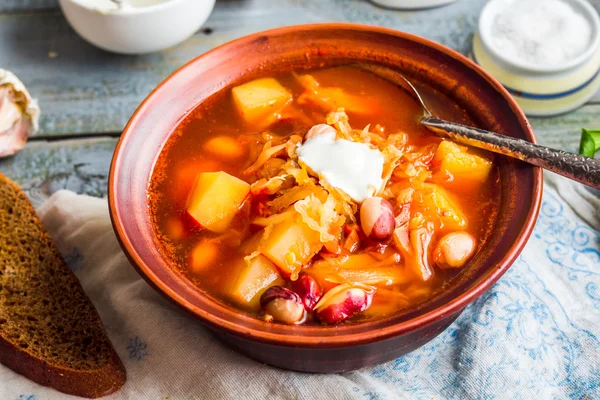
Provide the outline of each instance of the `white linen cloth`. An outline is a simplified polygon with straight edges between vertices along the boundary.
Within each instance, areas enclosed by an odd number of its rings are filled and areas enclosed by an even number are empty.
[[[535,231],[522,255],[505,276],[490,290],[470,306],[446,331],[418,350],[380,366],[349,373],[320,375],[284,371],[261,364],[236,353],[220,343],[197,321],[179,311],[145,283],[129,263],[116,241],[108,215],[106,200],[79,195],[66,191],[55,193],[39,210],[40,216],[101,315],[108,333],[128,372],[128,380],[123,389],[107,399],[211,399],[241,399],[245,400],[288,399],[600,399],[600,193],[548,174],[541,212]],[[74,398],[31,382],[0,365],[0,400],[49,400]]]

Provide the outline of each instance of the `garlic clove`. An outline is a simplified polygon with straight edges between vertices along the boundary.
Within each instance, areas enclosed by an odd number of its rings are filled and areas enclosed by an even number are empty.
[[[37,131],[38,127],[39,112],[39,108],[21,81],[13,74],[6,70],[0,69],[0,157],[9,156],[14,154],[22,148],[23,148],[29,136]]]

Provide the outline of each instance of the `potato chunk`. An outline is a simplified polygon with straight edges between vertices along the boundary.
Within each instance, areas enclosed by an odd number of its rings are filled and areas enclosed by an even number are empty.
[[[249,255],[257,250],[259,246],[264,234],[264,230],[261,230],[251,235],[249,238],[248,238],[239,246],[238,250],[241,254],[245,255]]]
[[[241,180],[222,171],[220,172],[206,172],[199,174],[194,187],[188,199],[187,208],[188,213],[192,217],[203,227],[213,232],[222,233],[228,228],[239,209],[250,192],[250,185]]]
[[[492,162],[486,158],[473,154],[469,154],[466,147],[457,145],[453,142],[445,140],[441,142],[436,152],[434,159],[434,164],[438,165],[438,170],[449,174],[454,177],[454,182],[459,184],[464,181],[477,182],[484,182],[489,175],[492,167]]]
[[[236,265],[234,278],[231,285],[227,291],[227,294],[230,299],[242,307],[251,311],[257,311],[259,308],[260,297],[269,287],[277,285],[283,285],[284,282],[274,264],[261,254],[247,261],[243,259]]]
[[[439,228],[454,230],[463,230],[467,225],[467,218],[451,198],[447,191],[438,185],[427,183],[423,185],[423,189],[420,193],[419,199],[416,203],[417,208],[431,221],[437,221],[436,227]]]
[[[298,218],[291,217],[273,226],[272,230],[266,233],[260,246],[259,251],[277,265],[284,273],[293,274],[298,273],[303,266],[321,249],[323,245],[321,241],[319,232],[312,229],[297,216]]]
[[[264,120],[274,119],[273,115],[281,111],[285,105],[291,101],[292,96],[275,78],[261,78],[243,84],[232,89],[232,93],[235,104],[239,112],[245,121],[249,124],[257,124]]]

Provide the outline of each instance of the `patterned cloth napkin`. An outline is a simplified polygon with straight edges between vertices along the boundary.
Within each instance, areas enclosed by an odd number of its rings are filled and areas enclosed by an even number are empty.
[[[417,351],[383,365],[350,373],[322,375],[283,371],[256,362],[234,352],[221,344],[198,322],[180,312],[148,286],[131,267],[116,241],[109,219],[106,201],[63,191],[56,193],[38,210],[43,221],[99,311],[108,332],[128,371],[128,380],[124,388],[109,399],[244,399],[568,399],[600,399],[600,193],[548,174],[541,213],[534,234],[517,262],[497,284],[469,307],[446,331]],[[0,365],[0,398],[8,400],[40,400],[73,398],[33,383]]]

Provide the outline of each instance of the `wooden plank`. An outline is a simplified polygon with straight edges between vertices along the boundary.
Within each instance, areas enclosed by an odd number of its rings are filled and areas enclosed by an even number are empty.
[[[161,81],[173,71],[194,57],[220,44],[256,31],[292,24],[331,21],[347,21],[391,27],[427,37],[464,52],[469,50],[471,33],[475,29],[478,14],[485,0],[462,0],[449,7],[407,13],[381,9],[366,1],[306,0],[258,0],[252,1],[230,0],[217,2],[216,7],[205,27],[184,43],[164,52],[143,56],[124,56],[111,54],[97,49],[80,39],[68,25],[60,12],[0,14],[0,59],[3,67],[13,71],[26,83],[33,95],[39,99],[42,110],[40,137],[75,134],[119,132],[142,99]],[[45,0],[28,0],[29,7],[46,4]],[[21,0],[8,0],[13,6]]]
[[[48,142],[44,141],[30,141],[23,150],[12,157],[0,160],[0,171],[20,185],[36,205],[41,203],[51,194],[61,189],[68,189],[78,193],[82,193],[103,198],[106,194],[108,171],[117,139],[111,138],[96,138],[90,139],[69,140]]]
[[[335,21],[347,21],[385,26],[424,36],[465,53],[470,49],[472,33],[476,28],[479,13],[485,0],[461,0],[450,6],[429,10],[410,12],[391,11],[379,8],[366,1],[308,0],[256,0],[251,2],[240,0],[218,1],[211,17],[205,27],[184,43],[164,52],[143,56],[123,56],[111,54],[97,49],[80,39],[68,25],[53,0],[3,0],[0,10],[23,10],[50,9],[43,13],[13,13],[0,15],[0,58],[3,67],[13,71],[26,83],[35,97],[39,98],[43,112],[41,122],[41,137],[94,133],[119,133],[142,99],[161,81],[173,71],[194,57],[216,46],[249,33],[280,26],[312,22]],[[600,102],[600,95],[593,100]],[[596,0],[596,5],[600,7],[600,0]]]
[[[48,10],[55,10],[58,6],[58,0],[2,0],[0,3],[0,13],[21,12],[43,11]]]
[[[556,117],[546,118],[528,118],[536,134],[539,143],[551,147],[574,152],[578,151],[581,132],[581,128],[596,129],[600,129],[600,104],[588,104],[573,112]]]

